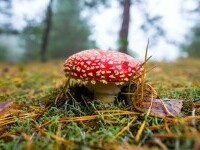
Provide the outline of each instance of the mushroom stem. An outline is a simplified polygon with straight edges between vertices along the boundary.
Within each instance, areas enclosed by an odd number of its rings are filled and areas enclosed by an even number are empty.
[[[95,98],[96,99],[100,100],[103,104],[113,104],[116,96],[111,94],[101,93],[96,93],[94,94]]]
[[[118,94],[120,92],[120,88],[114,83],[107,83],[107,84],[100,82],[96,82],[95,84],[87,83],[86,86],[89,90],[94,92],[94,97],[95,99],[99,99],[104,104],[110,104],[114,103],[115,98]]]

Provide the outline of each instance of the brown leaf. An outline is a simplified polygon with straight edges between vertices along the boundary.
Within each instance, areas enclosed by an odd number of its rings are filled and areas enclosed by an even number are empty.
[[[20,108],[20,106],[12,101],[10,99],[9,101],[5,101],[7,102],[0,103],[0,116],[4,115],[4,114],[12,109],[16,109]]]
[[[150,114],[152,115],[165,117],[166,116],[172,116],[172,115],[176,116],[180,114],[183,103],[183,100],[171,99],[162,99],[164,100],[158,99],[153,99],[153,102],[151,112]],[[149,109],[150,103],[151,102],[143,102],[144,111],[147,111]],[[166,107],[168,109],[168,113],[166,109]],[[161,102],[162,100],[163,102],[163,103]]]
[[[13,101],[5,101],[7,102],[0,103],[0,113],[1,113],[7,110],[8,109],[10,108],[8,107],[11,107],[13,103]]]

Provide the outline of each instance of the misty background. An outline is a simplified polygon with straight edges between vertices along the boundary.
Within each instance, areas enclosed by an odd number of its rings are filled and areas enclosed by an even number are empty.
[[[148,38],[150,39],[150,44],[149,55],[153,56],[152,60],[167,61],[172,61],[184,57],[200,57],[200,17],[200,0],[150,0],[152,1],[144,0],[65,0],[0,0],[0,61],[7,61],[12,62],[41,60],[43,62],[54,59],[66,58],[75,53],[85,49],[97,48],[115,50],[129,54],[143,61],[143,59]]]

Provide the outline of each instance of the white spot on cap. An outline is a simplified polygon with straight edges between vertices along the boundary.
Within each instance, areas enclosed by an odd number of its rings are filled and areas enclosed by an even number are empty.
[[[128,78],[124,78],[125,81],[128,81]]]
[[[101,68],[105,68],[105,67],[102,63],[100,66]]]
[[[114,75],[110,75],[109,78],[113,78],[114,80],[115,76]]]
[[[95,60],[95,57],[91,57],[91,60]]]
[[[82,68],[78,67],[75,69],[79,72],[82,70],[80,69]]]
[[[126,76],[123,74],[119,76],[122,77],[122,78]]]
[[[103,59],[100,61],[104,62],[107,60]]]
[[[114,69],[114,74],[117,75],[119,74],[119,71],[115,70]]]
[[[111,73],[111,71],[106,71],[106,73]]]
[[[110,70],[115,70],[115,67],[111,67]]]
[[[131,73],[129,74],[128,75],[128,76],[132,76],[132,73]]]
[[[83,60],[88,60],[88,58],[87,57],[83,57]]]
[[[91,72],[87,74],[90,76],[93,76],[93,73]]]
[[[99,77],[102,78],[102,79],[106,77],[104,76]]]
[[[91,63],[91,61],[86,61],[86,62],[89,66]]]
[[[105,80],[101,80],[99,81],[105,84],[109,83]]]
[[[72,73],[72,75],[77,76],[78,76],[77,73]]]
[[[94,84],[97,82],[95,80],[91,80],[91,83]]]
[[[117,65],[116,68],[118,69],[122,69],[121,65]]]
[[[130,73],[132,69],[129,67],[128,70]]]
[[[74,65],[71,64],[67,64],[71,67]]]
[[[113,64],[113,61],[109,61],[108,64]]]
[[[101,74],[101,70],[100,70],[96,72],[96,76],[100,76]]]
[[[70,67],[65,67],[66,70],[71,70]]]

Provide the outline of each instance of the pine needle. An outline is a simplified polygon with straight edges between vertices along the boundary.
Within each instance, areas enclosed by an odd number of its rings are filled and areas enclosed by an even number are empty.
[[[152,107],[153,101],[153,94],[152,97],[150,105],[146,115],[145,114],[145,118],[137,133],[136,136],[135,140],[137,141],[135,142],[139,142],[141,135],[145,127],[146,121],[147,123],[147,118],[149,115]]]
[[[142,75],[142,86],[141,89],[142,87],[141,91],[142,89],[141,93],[142,91],[141,95],[142,93],[141,97],[142,101],[144,97],[144,91],[143,93],[144,89],[144,81],[146,69],[146,65],[147,57],[149,42],[149,38],[148,40],[145,54],[144,64],[144,68],[143,66],[144,70],[144,73]]]
[[[112,138],[111,142],[115,140],[116,138],[122,134],[124,133],[122,132],[125,132],[136,119],[137,117],[134,116],[130,122],[123,128]]]
[[[46,132],[38,126],[34,125],[33,126],[43,135],[48,135],[57,142],[61,142],[63,145],[68,146],[72,146],[73,148],[74,144],[74,143],[70,141],[67,141],[66,139],[59,137],[59,136],[52,133],[48,133]],[[57,128],[59,129],[57,130],[61,130],[58,128],[61,128],[61,126]],[[58,135],[58,132],[57,133]]]
[[[0,134],[0,139],[3,138],[7,137],[11,137],[11,136],[15,135],[15,132],[7,132],[3,133],[1,136]]]
[[[168,109],[162,99],[160,99],[161,102],[165,110],[170,116],[175,117]]]
[[[88,116],[74,117],[63,117],[59,119],[60,124],[61,123],[64,122],[79,121],[83,121],[94,120],[99,119],[100,115],[90,115],[92,116]],[[132,115],[139,114],[134,112],[128,111],[124,111],[126,112],[118,112],[110,114],[103,114],[103,117],[109,117],[123,115]]]

